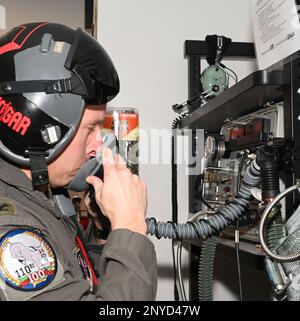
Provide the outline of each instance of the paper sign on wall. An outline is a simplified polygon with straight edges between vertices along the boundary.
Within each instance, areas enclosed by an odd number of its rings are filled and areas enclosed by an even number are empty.
[[[256,51],[259,69],[265,69],[275,64],[299,50],[300,50],[300,23],[297,9],[300,7],[295,4],[295,0],[250,0],[251,5],[253,26]]]
[[[6,11],[4,6],[0,5],[0,29],[6,29]]]

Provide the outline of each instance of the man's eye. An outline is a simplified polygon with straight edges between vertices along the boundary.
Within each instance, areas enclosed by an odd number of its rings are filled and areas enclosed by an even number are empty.
[[[87,129],[89,132],[93,132],[94,128],[95,127],[87,127]]]

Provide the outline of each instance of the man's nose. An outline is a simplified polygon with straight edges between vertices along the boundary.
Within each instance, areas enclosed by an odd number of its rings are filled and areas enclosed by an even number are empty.
[[[93,157],[95,157],[97,153],[97,152],[101,147],[103,144],[103,140],[100,129],[98,132],[97,130],[93,136],[93,138],[89,148],[90,149],[89,154]]]

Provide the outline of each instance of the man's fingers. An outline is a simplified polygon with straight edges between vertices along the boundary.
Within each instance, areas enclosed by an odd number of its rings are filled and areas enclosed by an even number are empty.
[[[116,164],[113,156],[112,151],[111,149],[106,147],[106,148],[103,149],[103,155],[102,157],[103,161],[104,175],[105,178],[105,175],[110,173],[110,172],[115,170],[116,168]]]
[[[126,163],[122,157],[118,154],[116,154],[115,157],[116,165],[118,169],[126,169],[127,167]]]
[[[132,177],[134,182],[136,183],[140,183],[140,181],[139,177],[135,174],[133,174]]]
[[[103,181],[99,178],[95,176],[88,176],[86,180],[86,182],[94,187],[95,193],[97,197],[100,197],[103,187]]]
[[[144,190],[147,191],[147,187],[145,182],[142,180],[140,180],[141,185]]]

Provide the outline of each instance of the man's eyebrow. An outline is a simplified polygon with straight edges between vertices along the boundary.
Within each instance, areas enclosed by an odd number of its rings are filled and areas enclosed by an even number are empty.
[[[100,120],[88,122],[87,121],[86,126],[94,126],[98,125],[103,126],[105,122],[105,119],[101,120]]]

